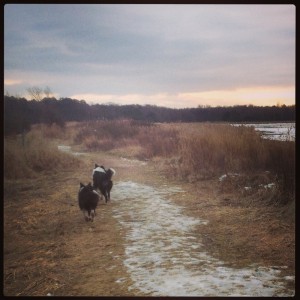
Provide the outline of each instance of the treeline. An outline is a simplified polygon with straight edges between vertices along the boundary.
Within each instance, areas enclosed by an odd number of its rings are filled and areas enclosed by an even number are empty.
[[[32,124],[42,123],[49,124],[55,123],[63,127],[65,122],[72,121],[103,120],[130,119],[147,122],[252,122],[274,122],[295,121],[295,105],[291,106],[251,106],[211,107],[206,107],[175,109],[150,105],[129,105],[101,104],[89,105],[83,100],[79,100],[67,98],[62,98],[58,100],[55,98],[45,98],[40,101],[32,100],[29,101],[24,98],[18,98],[11,96],[4,96],[4,135],[20,133],[29,129]]]

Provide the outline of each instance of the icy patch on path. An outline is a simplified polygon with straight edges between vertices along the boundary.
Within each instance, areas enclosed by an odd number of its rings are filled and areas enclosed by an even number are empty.
[[[86,153],[76,152],[72,151],[71,146],[61,145],[56,146],[59,148],[57,149],[64,152],[71,153],[73,155],[77,156],[81,155],[83,155]]]
[[[116,183],[113,190],[113,199],[117,204],[114,209],[114,215],[127,230],[126,258],[124,263],[128,269],[134,283],[133,288],[137,288],[150,296],[289,296],[293,295],[293,290],[288,293],[284,289],[283,279],[279,277],[280,268],[271,268],[252,266],[242,269],[236,269],[223,266],[223,262],[214,258],[204,251],[201,244],[192,233],[193,226],[198,225],[209,226],[207,221],[183,215],[181,207],[167,200],[166,196],[174,193],[183,192],[180,188],[174,187],[159,189],[129,181]]]

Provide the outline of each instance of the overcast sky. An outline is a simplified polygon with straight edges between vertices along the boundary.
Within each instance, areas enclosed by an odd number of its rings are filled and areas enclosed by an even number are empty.
[[[4,91],[11,95],[23,96],[30,99],[27,93],[28,87],[50,88],[56,98],[68,97],[93,103],[148,104],[178,108],[202,105],[220,106],[249,104],[258,105],[295,104],[295,6],[291,5],[166,5],[98,4],[94,5],[56,4],[6,4],[4,10]]]

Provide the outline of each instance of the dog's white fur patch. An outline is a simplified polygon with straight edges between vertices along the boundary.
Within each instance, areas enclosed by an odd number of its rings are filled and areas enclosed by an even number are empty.
[[[98,168],[93,169],[93,171],[92,175],[94,175],[95,172],[99,172],[106,173],[104,169],[100,167],[96,167]]]
[[[93,190],[93,193],[96,194],[100,197],[102,196],[95,190]]]
[[[112,168],[109,169],[113,172],[113,175],[117,174],[116,173],[116,171]]]

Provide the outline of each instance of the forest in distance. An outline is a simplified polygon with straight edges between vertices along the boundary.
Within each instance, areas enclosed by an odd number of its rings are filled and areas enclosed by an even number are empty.
[[[255,106],[251,105],[221,106],[214,107],[206,106],[199,106],[196,108],[187,108],[179,109],[163,107],[151,105],[140,105],[134,104],[128,105],[106,104],[88,104],[83,100],[79,100],[68,98],[63,98],[57,99],[53,97],[46,97],[39,101],[5,95],[3,111],[4,113],[4,135],[17,134],[30,129],[31,125],[40,123],[49,124],[56,124],[63,127],[66,122],[75,121],[109,120],[128,119],[150,123],[159,122],[163,123],[166,122],[288,122],[295,121],[296,112],[295,105],[289,106],[284,105],[270,106]]]

